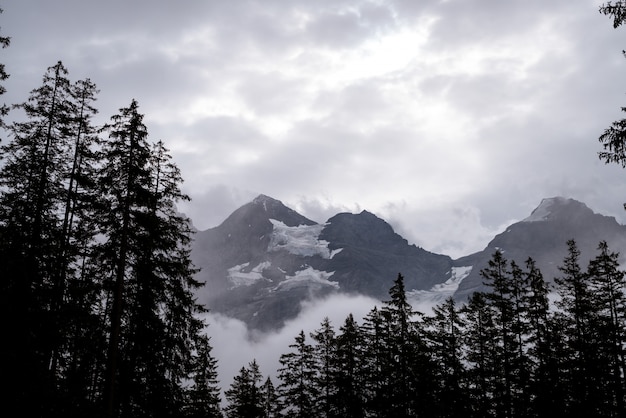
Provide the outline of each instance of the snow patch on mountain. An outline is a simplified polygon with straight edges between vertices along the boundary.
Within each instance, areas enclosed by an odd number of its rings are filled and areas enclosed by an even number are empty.
[[[407,292],[407,297],[412,305],[422,305],[427,304],[433,306],[445,301],[449,297],[453,296],[462,280],[469,275],[472,269],[472,266],[465,266],[463,267],[453,267],[451,270],[449,279],[443,283],[437,284],[428,290],[412,290]]]
[[[328,247],[329,242],[324,240],[320,240],[319,236],[325,225],[315,224],[317,225],[301,225],[293,227],[287,226],[283,222],[273,219],[269,219],[273,226],[273,230],[268,248],[268,251],[275,251],[284,250],[292,254],[311,257],[317,255],[326,259],[330,259],[342,249],[331,251]]]
[[[309,266],[306,268],[296,272],[293,276],[289,276],[283,281],[279,283],[275,290],[282,291],[293,289],[294,287],[307,286],[311,287],[332,286],[339,290],[339,286],[338,282],[328,280],[335,273],[316,270]]]
[[[247,272],[250,263],[246,263],[232,267],[233,268],[228,269],[228,279],[232,285],[231,289],[242,286],[249,286],[261,280],[267,280],[262,276],[263,271],[271,266],[271,262],[267,261],[259,264]]]

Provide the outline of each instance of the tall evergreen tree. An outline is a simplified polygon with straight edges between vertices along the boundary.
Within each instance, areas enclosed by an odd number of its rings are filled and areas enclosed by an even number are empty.
[[[222,418],[220,406],[220,392],[217,369],[217,361],[211,353],[212,349],[208,336],[200,336],[196,339],[195,346],[195,352],[191,363],[190,378],[192,383],[187,389],[187,395],[184,410],[184,417],[189,418]]]
[[[337,416],[337,408],[336,404],[337,394],[337,389],[334,378],[337,374],[336,367],[338,367],[336,359],[336,348],[335,331],[328,317],[325,317],[321,324],[320,328],[310,334],[311,339],[314,341],[314,353],[316,364],[317,374],[315,381],[319,395],[318,401],[319,405],[320,417],[332,417]]]
[[[580,257],[580,252],[574,240],[567,241],[568,253],[559,269],[563,276],[555,278],[556,288],[560,298],[556,304],[562,313],[562,324],[567,352],[564,357],[568,360],[565,366],[567,375],[563,376],[566,386],[570,391],[568,395],[568,413],[575,411],[590,416],[595,416],[598,412],[601,397],[598,379],[599,371],[596,362],[598,355],[593,336],[594,332],[595,312],[588,276],[582,269],[579,263]]]
[[[373,416],[382,416],[389,406],[393,382],[391,372],[392,357],[391,350],[391,333],[389,316],[384,316],[376,306],[365,316],[362,328],[364,343],[363,368],[363,389],[367,413]]]
[[[426,318],[427,332],[428,341],[435,364],[436,391],[435,395],[437,400],[436,404],[439,406],[437,413],[439,417],[468,417],[470,403],[467,390],[467,381],[463,355],[462,335],[465,324],[454,299],[450,296],[441,304],[433,308],[433,316]]]
[[[338,416],[349,418],[356,418],[363,417],[365,413],[364,363],[364,340],[362,331],[354,319],[353,315],[350,313],[339,330],[339,334],[336,338],[336,352],[334,372],[335,373],[334,382],[336,389],[334,405],[336,405]]]
[[[597,322],[595,328],[599,336],[601,352],[605,353],[608,368],[606,377],[605,394],[608,398],[606,408],[612,416],[626,415],[625,404],[625,385],[624,376],[626,372],[624,350],[626,339],[624,332],[626,325],[626,297],[624,293],[626,286],[626,274],[620,270],[617,252],[611,252],[606,241],[601,241],[598,248],[599,254],[589,262],[588,273],[593,300],[593,305],[597,310]]]
[[[265,418],[280,418],[283,416],[281,412],[283,408],[280,398],[276,389],[269,375],[266,380],[260,389],[262,404],[262,408],[263,412],[262,417]]]
[[[3,164],[0,170],[0,254],[4,276],[2,291],[3,318],[21,318],[21,323],[8,324],[5,329],[10,340],[15,342],[8,356],[10,364],[18,367],[9,366],[6,374],[12,376],[21,390],[10,398],[17,400],[25,393],[36,394],[41,401],[37,404],[28,403],[28,407],[40,407],[45,411],[56,410],[56,374],[51,360],[62,346],[63,335],[58,328],[57,305],[53,296],[62,284],[55,273],[58,257],[60,226],[59,212],[62,211],[68,150],[68,139],[71,133],[71,120],[73,105],[67,69],[59,62],[44,74],[42,85],[32,91],[26,103],[15,106],[25,112],[25,120],[9,125],[11,141],[0,148]],[[30,377],[21,383],[23,375]]]
[[[230,387],[225,393],[225,397],[228,403],[225,409],[226,417],[231,418],[262,418],[264,415],[264,401],[261,390],[261,383],[262,377],[259,371],[258,365],[254,359],[247,367],[242,367]]]
[[[204,310],[194,301],[193,292],[200,284],[193,279],[194,270],[189,258],[190,222],[175,211],[175,202],[187,198],[179,191],[180,173],[160,141],[152,147],[147,142],[147,129],[139,112],[137,102],[133,100],[130,105],[111,118],[111,124],[105,127],[110,139],[103,144],[105,162],[101,178],[102,192],[106,202],[101,232],[105,239],[100,249],[99,264],[111,302],[109,308],[109,341],[107,371],[105,377],[104,400],[109,416],[147,416],[171,414],[180,409],[186,396],[181,383],[187,376],[187,368],[191,361],[194,338],[202,331],[203,323],[195,316]]]
[[[295,338],[295,342],[288,346],[294,351],[281,355],[279,361],[281,366],[278,371],[278,377],[281,382],[278,388],[287,415],[292,417],[303,418],[315,417],[319,416],[319,407],[318,403],[319,395],[318,387],[315,383],[317,372],[313,346],[306,341],[306,334],[302,330]]]
[[[556,324],[550,312],[549,289],[539,269],[532,258],[528,258],[526,262],[526,272],[529,289],[527,308],[528,327],[527,350],[529,358],[529,369],[531,373],[529,381],[530,409],[538,416],[551,416],[555,417],[562,416],[565,409],[563,390],[560,380],[559,335]]]
[[[518,353],[518,347],[513,328],[514,321],[516,313],[513,298],[513,281],[508,270],[508,261],[498,249],[493,255],[487,267],[480,271],[485,283],[490,289],[486,294],[487,300],[491,306],[494,314],[493,319],[497,332],[497,341],[495,354],[497,359],[497,364],[500,369],[496,376],[497,377],[494,398],[495,405],[498,416],[505,417],[512,417],[514,413],[515,393],[514,379],[515,373],[515,359]]]
[[[475,417],[497,417],[496,404],[497,384],[500,374],[499,360],[497,355],[498,331],[494,323],[494,314],[493,309],[488,302],[485,293],[477,292],[472,294],[467,304],[461,308],[461,313],[464,319],[465,327],[463,338],[469,384],[470,407]]]

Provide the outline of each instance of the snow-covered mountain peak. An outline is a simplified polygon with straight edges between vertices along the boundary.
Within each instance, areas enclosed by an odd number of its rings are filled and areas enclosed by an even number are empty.
[[[275,199],[263,194],[259,195],[253,199],[252,203],[256,205],[261,205],[267,212],[268,208],[268,207],[277,206],[281,206],[283,205],[281,201]]]
[[[556,213],[564,210],[565,208],[589,210],[586,205],[573,199],[557,196],[558,197],[547,198],[543,199],[538,207],[532,211],[531,215],[523,220],[522,222],[539,222],[548,220],[553,217]]]

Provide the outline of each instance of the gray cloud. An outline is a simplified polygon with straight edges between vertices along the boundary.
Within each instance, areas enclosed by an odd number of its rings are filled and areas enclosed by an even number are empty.
[[[622,170],[598,162],[598,137],[613,120],[620,118],[626,89],[623,33],[597,12],[599,1],[459,1],[296,1],[256,0],[174,3],[144,0],[97,3],[74,0],[56,4],[40,0],[7,3],[0,18],[1,32],[14,38],[2,59],[11,75],[3,101],[19,103],[39,84],[45,69],[61,58],[74,79],[90,77],[99,87],[100,124],[133,98],[138,99],[153,139],[164,139],[181,168],[192,202],[181,207],[200,229],[217,225],[233,210],[259,193],[269,194],[322,223],[337,211],[369,210],[390,221],[408,239],[428,249],[458,255],[482,249],[490,237],[509,222],[526,217],[544,196],[564,195],[582,200],[595,210],[626,221],[621,205],[626,195]]]

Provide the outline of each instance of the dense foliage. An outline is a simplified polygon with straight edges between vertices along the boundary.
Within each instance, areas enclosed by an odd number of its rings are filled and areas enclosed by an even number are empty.
[[[215,361],[199,315],[204,309],[195,302],[194,291],[199,287],[190,258],[191,227],[188,219],[176,212],[176,203],[187,198],[179,189],[182,179],[162,140],[151,144],[136,100],[120,110],[105,127],[93,126],[97,88],[89,79],[71,83],[64,65],[60,61],[45,72],[42,85],[32,91],[27,101],[14,107],[24,112],[20,120],[6,125],[10,139],[0,147],[0,263],[2,270],[0,309],[4,333],[2,376],[10,383],[3,393],[6,407],[25,416],[93,416],[132,417],[184,416],[195,417],[220,416]]]

